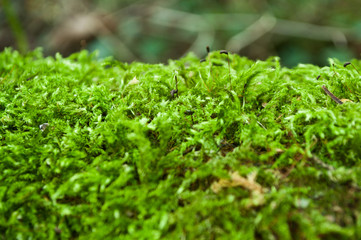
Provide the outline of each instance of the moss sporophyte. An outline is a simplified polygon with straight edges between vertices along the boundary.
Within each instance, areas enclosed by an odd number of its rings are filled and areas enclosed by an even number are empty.
[[[361,239],[360,203],[361,169],[361,121],[359,60],[353,60],[343,66],[337,59],[330,59],[330,66],[320,67],[304,63],[290,69],[281,66],[278,56],[262,61],[255,61],[224,51],[208,52],[204,62],[191,53],[178,60],[169,60],[168,64],[122,63],[110,58],[97,60],[95,53],[79,52],[64,59],[59,53],[54,57],[44,57],[39,49],[24,55],[7,48],[0,55],[0,236],[3,239],[102,239]]]

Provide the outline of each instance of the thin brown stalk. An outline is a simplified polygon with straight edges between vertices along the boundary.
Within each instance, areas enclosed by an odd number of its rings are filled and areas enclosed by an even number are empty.
[[[224,50],[221,50],[220,53],[222,54],[226,54],[227,56],[229,72],[229,76],[230,88],[232,92],[231,74],[230,73],[230,64],[229,55],[228,51]]]
[[[322,87],[326,94],[330,96],[335,102],[339,104],[343,104],[343,102],[333,94],[329,91],[325,85],[322,86]]]
[[[361,75],[357,68],[350,62],[347,62],[342,66],[347,67],[349,65],[350,65],[357,71],[359,75]]]

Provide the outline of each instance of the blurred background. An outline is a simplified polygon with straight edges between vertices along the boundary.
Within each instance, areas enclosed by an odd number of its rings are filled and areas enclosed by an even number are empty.
[[[340,1],[334,0],[208,0],[160,0],[156,1],[134,0],[1,0],[0,17],[0,50],[10,46],[23,52],[39,47],[44,48],[44,55],[52,55],[58,51],[65,56],[82,49],[99,50],[99,57],[112,56],[121,61],[142,61],[152,63],[166,62],[169,58],[177,59],[191,51],[201,58],[205,56],[207,44],[212,50],[223,49],[251,58],[264,60],[270,56],[280,56],[283,64],[290,67],[302,63],[311,63],[319,65],[328,65],[328,57],[335,57],[343,61],[353,58],[360,58],[361,46],[361,0]]]

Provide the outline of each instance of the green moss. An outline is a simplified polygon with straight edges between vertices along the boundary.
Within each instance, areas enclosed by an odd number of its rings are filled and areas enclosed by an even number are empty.
[[[39,49],[24,56],[7,48],[0,57],[0,239],[67,239],[71,238],[92,239],[237,239],[361,239],[360,199],[361,171],[361,108],[359,102],[361,94],[360,74],[350,66],[345,68],[335,59],[330,60],[331,67],[320,68],[312,65],[299,65],[292,69],[281,67],[278,57],[256,62],[236,55],[230,55],[230,82],[227,56],[213,51],[202,64],[192,53],[179,60],[172,60],[167,64],[120,63],[110,58],[97,61],[95,55],[83,51],[66,58],[59,56],[44,58]],[[220,179],[228,179],[232,171],[247,179],[247,184],[257,183],[262,189],[262,200],[257,202],[251,186],[226,186],[217,193],[211,187]],[[338,105],[322,90],[323,84],[340,99],[348,99],[353,101]],[[353,59],[353,65],[360,68],[361,62]]]

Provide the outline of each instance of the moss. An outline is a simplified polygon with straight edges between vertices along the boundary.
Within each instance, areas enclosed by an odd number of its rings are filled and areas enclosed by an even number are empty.
[[[282,67],[277,57],[255,62],[240,56],[229,54],[230,70],[226,56],[218,52],[211,52],[204,63],[192,54],[178,60],[170,60],[168,64],[121,63],[109,58],[97,61],[96,55],[83,51],[66,58],[59,55],[44,58],[40,49],[25,55],[6,48],[0,55],[0,212],[0,238],[5,239],[47,238],[52,239],[86,238],[165,239],[359,239],[361,226],[360,213],[361,108],[359,102],[361,90],[360,77],[356,70],[333,59],[329,60],[331,67],[319,67],[301,64],[292,69]],[[343,104],[336,104],[322,89],[323,84],[338,98],[352,100]],[[223,189],[216,192],[212,190],[212,184],[222,182]],[[242,176],[237,180],[230,177],[235,172]],[[353,66],[359,67],[361,62],[353,59]],[[260,186],[256,192],[251,186]]]

